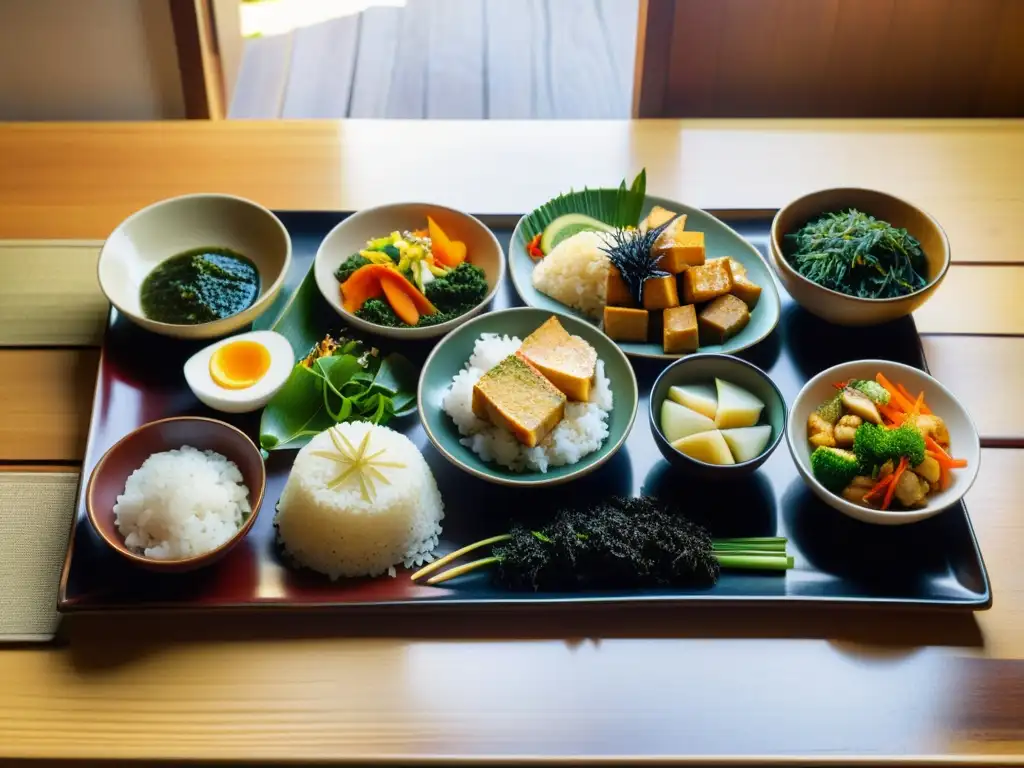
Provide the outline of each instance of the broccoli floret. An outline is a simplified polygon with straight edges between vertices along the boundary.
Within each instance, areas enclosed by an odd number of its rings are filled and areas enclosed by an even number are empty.
[[[817,414],[828,423],[833,425],[842,417],[843,413],[842,396],[838,393],[836,396],[822,404],[816,410]]]
[[[810,463],[813,475],[824,487],[835,493],[840,493],[858,473],[859,469],[858,457],[851,451],[835,448],[820,446],[811,454]]]
[[[410,327],[405,323],[399,319],[388,303],[381,299],[373,298],[365,301],[361,308],[355,313],[357,317],[371,323],[387,327]]]
[[[427,297],[440,313],[460,315],[468,311],[481,302],[488,292],[488,286],[485,273],[482,269],[467,262],[463,262],[443,276],[437,278],[426,285],[425,293]]]
[[[353,254],[337,268],[334,274],[339,283],[344,283],[355,271],[371,262],[367,259],[359,254]]]
[[[867,423],[860,425],[855,433],[853,450],[864,471],[868,472],[890,460],[896,463],[905,456],[913,467],[924,461],[925,451],[924,437],[912,424],[905,424],[895,429],[890,430],[878,425]]]
[[[890,394],[882,385],[875,381],[869,380],[854,380],[848,386],[859,391],[877,404],[887,405],[890,400]]]

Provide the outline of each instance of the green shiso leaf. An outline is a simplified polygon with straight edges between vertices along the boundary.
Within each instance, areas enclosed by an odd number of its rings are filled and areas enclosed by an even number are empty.
[[[574,213],[585,214],[614,227],[622,228],[639,225],[645,199],[646,173],[644,168],[628,188],[624,180],[617,188],[585,189],[561,194],[540,206],[527,216],[522,230],[527,240],[541,234],[546,226],[562,215]]]

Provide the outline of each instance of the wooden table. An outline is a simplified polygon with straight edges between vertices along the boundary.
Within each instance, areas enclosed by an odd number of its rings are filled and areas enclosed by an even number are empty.
[[[371,122],[5,125],[0,128],[0,238],[16,239],[0,246],[0,458],[8,470],[54,471],[44,482],[67,490],[77,483],[104,307],[93,277],[97,243],[129,212],[165,196],[194,191],[233,192],[284,209],[353,209],[398,198],[427,199],[485,213],[519,213],[566,187],[615,183],[646,165],[650,191],[709,209],[771,210],[806,189],[864,184],[908,197],[932,212],[948,230],[955,264],[941,290],[917,315],[931,366],[967,402],[985,439],[981,474],[968,500],[992,579],[994,608],[974,616],[858,610],[573,610],[398,617],[277,614],[168,617],[79,617],[70,623],[69,647],[0,650],[0,757],[175,758],[258,760],[452,760],[494,758],[693,759],[697,761],[1021,762],[1024,737],[1024,522],[1018,508],[1024,464],[1024,255],[1018,246],[1024,213],[1024,124],[1018,122],[656,121],[636,123]]]

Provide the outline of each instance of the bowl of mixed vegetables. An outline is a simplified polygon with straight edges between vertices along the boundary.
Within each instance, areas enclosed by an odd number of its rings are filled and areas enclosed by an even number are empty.
[[[808,382],[800,392],[790,412],[787,436],[789,447],[799,471],[811,490],[834,509],[871,524],[898,525],[926,520],[960,501],[976,479],[980,458],[980,438],[967,411],[947,388],[923,371],[891,361],[865,360],[844,363],[823,371]]]
[[[929,299],[944,279],[950,263],[950,247],[944,231],[931,215],[909,202],[879,191],[857,188],[819,190],[797,198],[778,211],[771,227],[770,250],[776,273],[791,296],[806,310],[828,322],[848,326],[865,326],[888,322],[908,315]]]
[[[496,291],[505,273],[505,257],[500,243],[484,224],[468,214],[438,205],[418,203],[397,203],[366,209],[346,218],[323,239],[315,258],[314,275],[321,294],[349,324],[369,333],[395,338],[420,339],[441,336],[482,311]]]

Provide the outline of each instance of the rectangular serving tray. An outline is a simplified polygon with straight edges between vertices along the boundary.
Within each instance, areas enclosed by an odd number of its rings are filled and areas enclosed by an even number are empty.
[[[167,339],[142,332],[112,310],[103,347],[74,522],[60,583],[58,606],[60,611],[282,607],[420,606],[500,604],[665,602],[670,604],[795,602],[909,606],[978,610],[991,606],[990,581],[964,504],[919,524],[896,527],[869,526],[846,517],[819,502],[804,485],[784,444],[749,481],[715,485],[693,481],[674,474],[658,452],[650,432],[647,395],[665,361],[633,359],[641,394],[635,425],[623,449],[600,470],[575,482],[549,489],[531,490],[492,486],[453,467],[430,445],[415,415],[392,423],[422,448],[447,505],[439,554],[506,530],[514,519],[542,519],[566,502],[620,495],[653,494],[678,499],[717,536],[787,536],[796,567],[782,576],[724,572],[711,589],[570,593],[512,593],[492,587],[485,574],[468,576],[449,588],[416,586],[401,569],[396,578],[330,580],[317,574],[287,567],[274,542],[273,512],[296,452],[274,451],[267,460],[268,486],[261,513],[247,538],[219,563],[189,574],[156,575],[131,566],[106,549],[87,521],[83,490],[98,459],[123,435],[146,422],[177,415],[209,415],[235,424],[257,439],[259,413],[238,417],[212,412],[196,401],[183,380],[181,365],[202,343]],[[888,359],[927,369],[922,347],[912,318],[901,319],[881,334],[826,325],[797,306],[779,286],[783,315],[772,336],[740,355],[769,372],[790,404],[807,379],[839,361],[870,357]],[[284,292],[255,327],[268,328],[303,278],[324,235],[348,214],[284,212],[278,214],[293,236],[294,259]],[[766,255],[770,220],[733,215],[722,217]],[[381,349],[400,351],[419,365],[433,344],[401,344],[375,339]],[[482,217],[507,248],[516,217]],[[493,310],[522,304],[507,278],[494,300]],[[338,321],[323,333],[339,331],[341,319],[329,311],[322,315]]]

